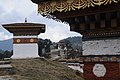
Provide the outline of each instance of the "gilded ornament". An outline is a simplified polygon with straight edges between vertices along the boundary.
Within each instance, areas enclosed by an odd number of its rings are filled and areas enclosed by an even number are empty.
[[[50,7],[52,14],[55,10],[55,7],[57,3],[57,2],[54,1],[50,3],[51,9]]]
[[[111,57],[111,61],[117,61],[117,57]]]
[[[56,6],[57,7],[55,7],[57,11],[61,12],[65,10],[66,8],[67,10],[67,4],[64,2],[60,1]]]
[[[17,39],[17,43],[20,43],[20,39]]]
[[[108,61],[108,57],[104,57],[103,56],[102,61]]]
[[[100,61],[100,58],[99,57],[95,57],[94,60],[95,61]]]
[[[34,39],[30,39],[30,42],[34,42]]]
[[[94,5],[99,5],[99,6],[107,1],[105,0],[91,0]]]

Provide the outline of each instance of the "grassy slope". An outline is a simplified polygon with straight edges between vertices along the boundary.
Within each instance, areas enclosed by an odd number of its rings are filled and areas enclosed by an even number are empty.
[[[73,70],[63,65],[62,65],[59,63],[55,61],[50,61],[42,59],[19,59],[17,60],[12,60],[12,64],[15,68],[15,75],[13,77],[17,80],[84,80],[79,76],[77,76]]]

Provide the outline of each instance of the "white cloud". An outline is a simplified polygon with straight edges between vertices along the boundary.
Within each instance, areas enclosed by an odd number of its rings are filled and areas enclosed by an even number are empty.
[[[58,42],[59,40],[72,36],[70,37],[75,36],[82,36],[78,33],[74,32],[70,32],[69,30],[69,26],[64,24],[61,24],[57,25],[54,27],[48,25],[46,26],[47,28],[46,32],[42,34],[39,35],[39,37],[45,39],[46,38],[50,39],[55,42]]]
[[[33,4],[31,0],[1,0],[0,3],[1,7],[5,10],[6,13],[11,13],[11,12],[16,10],[16,12],[17,12],[24,16],[29,16],[27,15],[31,14],[31,11],[32,13],[34,9],[35,10],[37,5],[34,4],[34,2]]]
[[[14,3],[10,0],[1,0],[0,5],[5,11],[6,12],[11,12],[14,8],[15,3]]]
[[[4,32],[0,32],[0,40],[6,40],[12,38],[12,35],[6,35]]]

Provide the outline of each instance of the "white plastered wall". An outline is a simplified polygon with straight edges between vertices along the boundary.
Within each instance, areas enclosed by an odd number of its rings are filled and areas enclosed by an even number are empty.
[[[38,54],[38,44],[37,43],[34,43],[30,44],[13,44],[13,54],[12,58],[30,58],[33,57],[31,58],[35,57],[39,57]]]
[[[84,41],[83,42],[83,55],[104,55],[108,54],[109,55],[114,54],[112,55],[116,54],[120,54],[120,38],[116,39],[112,39],[98,40]]]

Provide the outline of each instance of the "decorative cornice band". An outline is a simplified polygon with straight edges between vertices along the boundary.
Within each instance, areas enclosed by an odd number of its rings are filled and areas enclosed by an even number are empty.
[[[38,39],[36,38],[13,38],[13,43],[16,44],[20,44],[33,43],[37,43],[38,41]]]
[[[71,59],[61,59],[58,61],[62,62],[66,62],[79,63],[93,62],[120,62],[120,55],[96,55],[98,56],[92,55],[88,55],[90,56],[80,56],[79,58]]]
[[[97,33],[90,33],[85,35],[83,34],[85,37],[100,37],[111,36],[120,35],[120,32],[118,31],[114,32],[109,32]]]
[[[42,14],[43,15],[49,15],[47,14],[52,13],[56,11],[63,12],[74,10],[75,10],[78,9],[76,10],[83,9],[89,7],[95,7],[97,5],[98,6],[105,5],[113,3],[118,3],[120,0],[60,0],[56,1],[58,0],[54,0],[52,1],[40,2],[38,5],[38,13]]]

